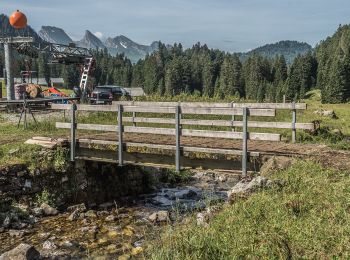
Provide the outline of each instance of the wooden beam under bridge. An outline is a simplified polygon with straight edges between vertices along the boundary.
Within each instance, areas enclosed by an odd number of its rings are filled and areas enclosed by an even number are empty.
[[[242,166],[241,162],[236,160],[214,159],[202,158],[193,158],[182,156],[181,159],[181,166],[185,168],[219,169],[220,170],[240,170]],[[137,153],[123,152],[124,164],[149,165],[155,165],[161,167],[174,168],[174,156],[170,155],[145,153]],[[97,161],[111,163],[118,163],[118,154],[116,151],[85,148],[80,147],[76,149],[76,159],[85,160]],[[248,162],[247,166],[247,170],[256,172],[260,170],[260,159],[255,159]]]

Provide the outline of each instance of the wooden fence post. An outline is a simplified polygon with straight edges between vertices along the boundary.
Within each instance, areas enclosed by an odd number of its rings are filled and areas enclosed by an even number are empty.
[[[176,139],[176,145],[175,160],[176,172],[180,172],[181,168],[180,161],[181,152],[180,149],[180,145],[181,127],[181,107],[182,106],[178,105],[176,107],[175,115]]]
[[[294,103],[293,101],[292,106],[292,142],[295,143],[296,141],[296,119],[297,121],[296,114],[295,101]]]
[[[73,103],[71,106],[71,141],[70,158],[71,162],[73,162],[75,161],[76,145],[76,111],[77,109],[76,104]]]
[[[233,125],[235,121],[235,115],[232,115],[232,119],[231,123],[232,131],[235,132],[236,130],[236,129]],[[233,108],[233,106],[234,102],[232,100],[231,104],[231,108]]]
[[[243,110],[243,131],[243,135],[242,140],[243,138],[242,153],[242,177],[246,177],[247,175],[247,169],[248,151],[247,143],[248,137],[248,122],[247,124],[248,118],[248,111],[247,107],[244,107]]]
[[[122,120],[123,106],[120,104],[118,104],[118,162],[119,166],[123,166],[123,125]]]
[[[26,93],[23,93],[23,99],[24,105],[23,103],[24,113],[24,129],[27,129],[27,110],[28,112],[27,106]]]
[[[132,123],[133,127],[136,127],[135,116],[136,118],[136,112],[132,112]],[[134,101],[132,101],[132,105],[134,105]]]

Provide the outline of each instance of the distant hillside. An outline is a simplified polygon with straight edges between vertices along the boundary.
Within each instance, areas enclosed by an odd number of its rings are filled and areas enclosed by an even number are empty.
[[[258,53],[263,56],[269,58],[273,58],[277,55],[284,55],[285,58],[287,63],[291,64],[296,57],[300,54],[304,54],[308,52],[313,50],[313,48],[308,44],[303,42],[293,41],[282,41],[272,44],[267,44],[265,45],[252,50],[246,53],[240,53],[239,56],[240,56],[242,60],[244,60],[252,54],[254,53]]]
[[[38,34],[44,40],[48,42],[62,44],[68,45],[68,44],[73,42],[73,40],[67,35],[63,29],[52,26],[42,26],[42,27]]]

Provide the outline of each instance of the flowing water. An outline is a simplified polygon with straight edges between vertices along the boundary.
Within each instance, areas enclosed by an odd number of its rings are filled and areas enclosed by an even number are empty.
[[[90,207],[81,211],[72,218],[72,212],[64,212],[56,216],[40,218],[34,223],[21,230],[6,230],[0,234],[0,253],[7,251],[22,243],[32,244],[44,256],[51,257],[55,256],[81,258],[117,259],[120,255],[123,260],[129,257],[144,258],[150,243],[160,238],[160,233],[169,225],[180,222],[191,213],[204,209],[208,205],[224,201],[226,197],[226,191],[238,180],[237,176],[228,177],[206,172],[208,173],[197,173],[189,184],[172,187],[166,184],[151,193],[124,198],[122,203],[111,201]],[[160,211],[167,214],[165,221],[160,221],[150,218],[152,214]]]

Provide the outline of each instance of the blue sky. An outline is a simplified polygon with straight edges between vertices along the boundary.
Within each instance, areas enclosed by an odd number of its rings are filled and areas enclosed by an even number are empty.
[[[160,40],[166,43],[182,42],[186,48],[199,41],[207,44],[211,47],[233,52],[238,51],[246,51],[264,44],[276,42],[282,40],[295,40],[307,42],[314,45],[334,32],[340,24],[350,24],[350,0],[83,0],[0,0],[1,12],[9,15],[18,8],[26,13],[29,23],[34,29],[39,30],[42,25],[51,25],[63,28],[74,40],[81,39],[86,29],[87,29],[103,38],[110,36],[124,35],[139,43],[148,44],[155,40]]]

